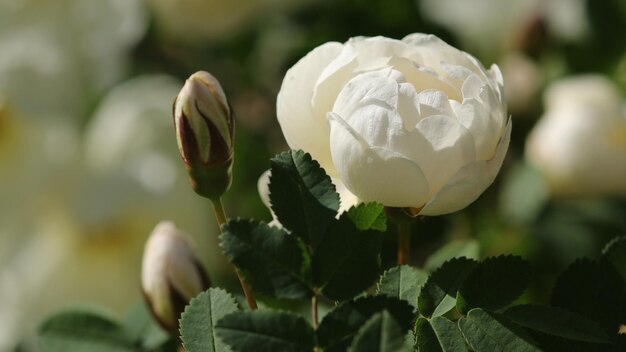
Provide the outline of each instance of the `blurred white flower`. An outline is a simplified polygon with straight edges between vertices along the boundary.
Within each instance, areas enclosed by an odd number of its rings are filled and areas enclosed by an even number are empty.
[[[96,172],[105,175],[111,175],[122,172],[138,181],[147,192],[164,193],[170,191],[175,183],[179,167],[175,137],[172,124],[170,104],[178,93],[180,82],[172,77],[163,75],[136,77],[117,86],[106,95],[96,110],[85,131],[85,147],[84,156],[86,164]]]
[[[125,73],[128,57],[132,48],[143,36],[147,27],[147,17],[140,0],[12,0],[0,2],[0,79],[0,88],[18,109],[30,117],[47,117],[51,114],[59,114],[64,118],[79,119],[90,108],[89,104],[104,90],[120,80]]]
[[[137,288],[144,241],[155,224],[164,218],[172,219],[194,233],[205,234],[207,225],[205,204],[189,189],[184,170],[180,165],[171,115],[171,104],[180,87],[180,81],[168,76],[144,76],[124,82],[103,98],[82,135],[75,121],[59,119],[22,119],[13,112],[0,113],[0,212],[0,312],[0,350],[8,350],[20,339],[31,339],[37,324],[50,313],[74,304],[102,304],[122,316],[141,297]],[[201,248],[216,248],[206,256],[214,273],[226,269],[214,236],[198,236],[197,241]]]
[[[295,6],[300,6],[309,1],[305,0],[240,0],[236,1],[222,0],[143,0],[155,15],[156,24],[166,35],[181,41],[186,41],[190,42],[204,40],[216,40],[231,35],[244,28],[258,17],[260,13],[267,12],[285,11]]]
[[[382,38],[354,38],[343,44],[331,42],[314,49],[287,72],[277,100],[277,117],[290,148],[308,151],[331,176],[339,178],[352,193],[362,201],[377,201],[387,206],[409,208],[414,214],[437,215],[460,210],[475,200],[493,181],[502,163],[508,147],[511,124],[507,121],[506,104],[503,100],[503,83],[499,68],[494,65],[487,71],[473,56],[454,48],[432,35],[412,34],[401,40]]]
[[[186,305],[194,297],[210,287],[210,281],[201,264],[196,257],[191,246],[191,238],[186,234],[176,228],[173,222],[163,221],[155,227],[146,243],[143,256],[141,280],[143,292],[147,302],[154,316],[161,325],[166,329],[174,332],[178,332],[178,320]]]
[[[529,112],[539,99],[537,99],[543,80],[541,69],[531,58],[520,52],[512,52],[505,55],[500,62],[503,78],[507,83],[504,88],[504,92],[509,110],[514,117],[519,113]]]
[[[588,75],[563,79],[550,86],[545,93],[546,112],[528,137],[526,144],[526,159],[546,176],[554,196],[573,196],[626,195],[626,127],[626,106],[616,86],[603,76]]]
[[[460,37],[466,47],[486,55],[494,55],[511,49],[511,45],[531,22],[539,18],[544,21],[550,34],[558,38],[571,41],[580,39],[587,33],[589,26],[585,11],[585,0],[517,0],[513,1],[491,0],[421,0],[420,5],[424,16],[430,20],[447,28]]]

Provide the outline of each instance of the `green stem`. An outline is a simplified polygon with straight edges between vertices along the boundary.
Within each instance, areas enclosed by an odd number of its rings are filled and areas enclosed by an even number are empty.
[[[410,263],[410,232],[411,226],[410,222],[398,222],[398,244],[397,259],[398,265],[404,265]]]
[[[257,304],[253,294],[249,286],[245,281],[239,269],[235,267],[235,271],[240,283],[245,297],[249,308],[253,310],[257,309]],[[224,224],[227,222],[226,214],[220,197],[216,199],[211,199],[216,219],[221,232]]]

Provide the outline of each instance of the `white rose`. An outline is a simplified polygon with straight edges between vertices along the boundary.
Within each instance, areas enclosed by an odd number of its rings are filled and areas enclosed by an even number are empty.
[[[314,49],[287,72],[277,99],[277,117],[290,148],[308,151],[332,177],[337,177],[362,201],[377,201],[387,206],[408,208],[413,214],[436,215],[458,211],[473,202],[494,180],[508,148],[511,125],[507,120],[506,105],[504,101],[502,75],[495,64],[488,71],[472,56],[448,45],[435,36],[416,33],[399,40],[380,37],[368,38],[356,37],[343,44],[331,42]]]
[[[555,83],[547,89],[545,96],[546,111],[527,139],[526,148],[526,159],[544,174],[554,195],[561,196],[626,195],[626,112],[623,107],[624,101],[618,90],[612,83],[602,76],[590,75],[568,78]]]

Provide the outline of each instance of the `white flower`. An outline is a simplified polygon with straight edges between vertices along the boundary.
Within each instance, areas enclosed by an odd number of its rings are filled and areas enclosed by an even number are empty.
[[[210,284],[207,276],[202,266],[196,258],[191,248],[188,236],[176,228],[173,223],[165,221],[158,224],[150,236],[146,244],[143,257],[141,281],[143,291],[154,316],[165,328],[171,330],[177,328],[179,318],[186,304],[194,297],[208,288]]]
[[[472,56],[448,45],[435,36],[416,33],[397,41],[382,37],[350,39],[346,44],[331,42],[314,49],[287,72],[277,100],[277,116],[290,148],[308,151],[332,177],[337,177],[362,201],[377,201],[387,206],[409,208],[413,214],[436,215],[460,210],[475,200],[493,181],[502,163],[508,147],[511,124],[507,120],[501,73],[496,65],[487,70]]]
[[[545,175],[555,196],[626,195],[626,112],[623,99],[614,85],[603,76],[590,75],[563,79],[549,87],[545,95],[546,112],[529,136],[526,145],[526,159]]]
[[[155,17],[155,21],[160,30],[167,36],[175,38],[179,41],[190,41],[215,40],[225,36],[232,35],[252,24],[262,13],[281,11],[307,3],[307,1],[281,0],[241,0],[237,1],[223,0],[143,0],[152,11]]]
[[[127,73],[131,50],[143,36],[147,28],[148,16],[140,0],[12,0],[0,2],[0,88],[17,110],[31,117],[39,117],[47,120],[58,117],[67,119],[82,120],[91,108],[91,103],[108,88],[122,79]]]
[[[491,0],[421,0],[420,6],[425,18],[447,28],[461,39],[465,47],[471,48],[487,55],[498,55],[504,50],[509,50],[533,21],[540,19],[545,25],[551,37],[567,41],[576,41],[585,37],[588,33],[590,27],[585,8],[586,2],[582,0],[519,0],[513,1]]]

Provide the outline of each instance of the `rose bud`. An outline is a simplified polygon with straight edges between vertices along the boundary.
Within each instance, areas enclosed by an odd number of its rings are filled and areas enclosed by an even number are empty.
[[[195,256],[190,245],[191,241],[188,235],[177,229],[172,222],[165,221],[158,224],[151,234],[144,249],[141,279],[144,296],[154,317],[164,329],[175,333],[178,329],[178,320],[185,307],[193,297],[209,288],[210,284],[208,277],[201,264]]]
[[[532,165],[542,173],[548,182],[553,197],[572,197],[626,195],[626,112],[624,99],[615,85],[605,77],[597,75],[586,75],[563,79],[554,83],[548,87],[544,96],[546,111],[527,138],[525,157]]]
[[[182,158],[188,172],[193,189],[200,195],[212,199],[217,199],[229,188],[232,180],[232,166],[234,155],[233,151],[234,143],[234,121],[233,114],[218,80],[209,73],[202,71],[198,71],[189,77],[174,103],[174,121],[178,146]]]
[[[472,56],[449,45],[435,36],[417,33],[398,40],[381,37],[356,37],[345,43],[329,42],[311,51],[287,72],[277,99],[277,116],[286,140],[291,148],[309,152],[331,176],[339,179],[359,200],[367,202],[376,201],[388,207],[402,208],[413,215],[437,215],[458,211],[473,202],[494,180],[501,166],[508,147],[511,129],[504,97],[502,76],[496,64],[487,69]]]

